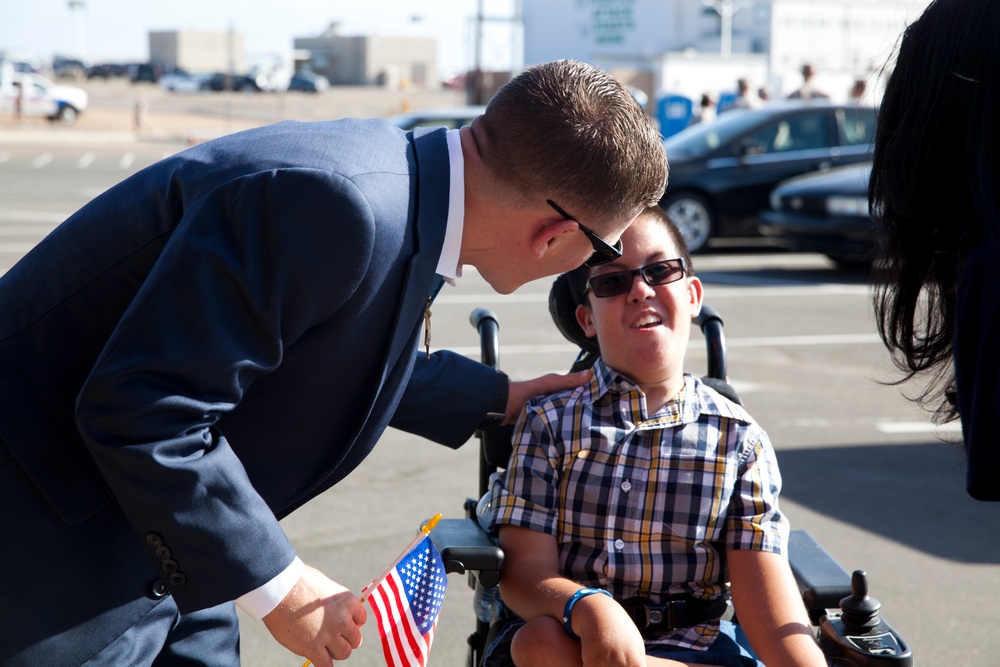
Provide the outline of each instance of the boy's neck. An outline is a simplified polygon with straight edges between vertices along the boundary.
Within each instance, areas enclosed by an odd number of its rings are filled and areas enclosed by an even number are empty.
[[[645,396],[648,416],[656,413],[668,402],[676,397],[680,392],[684,385],[684,380],[682,376],[663,383],[639,384],[639,386]]]

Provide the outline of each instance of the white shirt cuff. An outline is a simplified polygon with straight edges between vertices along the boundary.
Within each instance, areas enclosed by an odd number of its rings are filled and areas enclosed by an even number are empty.
[[[291,590],[301,576],[304,566],[300,558],[296,556],[288,567],[271,580],[259,587],[241,596],[235,600],[236,605],[255,620],[260,620],[275,608]]]

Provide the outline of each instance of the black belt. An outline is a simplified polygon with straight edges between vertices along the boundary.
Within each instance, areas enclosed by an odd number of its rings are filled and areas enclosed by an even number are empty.
[[[725,599],[703,600],[688,596],[680,596],[670,599],[662,604],[651,604],[648,598],[635,597],[622,601],[621,604],[637,626],[644,638],[655,638],[675,630],[688,627],[721,618],[727,611],[728,605]]]

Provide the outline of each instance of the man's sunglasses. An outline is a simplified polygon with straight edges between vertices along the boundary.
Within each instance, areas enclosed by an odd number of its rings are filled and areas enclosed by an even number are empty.
[[[588,266],[599,266],[616,260],[622,256],[622,243],[620,238],[616,245],[612,246],[591,230],[586,227],[575,218],[567,213],[552,200],[546,200],[548,205],[567,220],[572,220],[576,222],[580,230],[587,236],[591,243],[594,250],[594,254],[584,263]]]
[[[685,276],[686,272],[685,261],[681,258],[656,262],[637,269],[609,272],[593,276],[587,282],[585,292],[590,289],[596,297],[606,298],[624,294],[630,291],[636,275],[640,275],[649,286],[660,286],[675,282]]]

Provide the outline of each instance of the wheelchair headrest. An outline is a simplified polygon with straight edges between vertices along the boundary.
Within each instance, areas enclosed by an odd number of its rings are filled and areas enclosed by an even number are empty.
[[[549,297],[549,312],[557,328],[567,340],[577,345],[585,352],[595,357],[599,355],[599,347],[595,337],[587,337],[578,323],[575,314],[576,308],[581,303],[584,286],[578,284],[582,277],[585,281],[586,271],[575,270],[558,276],[551,287]]]

